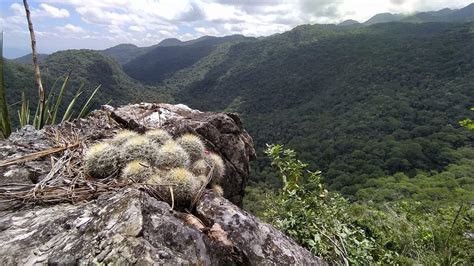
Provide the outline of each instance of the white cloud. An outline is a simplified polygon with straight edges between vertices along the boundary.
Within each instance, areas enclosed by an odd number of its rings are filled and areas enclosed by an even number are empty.
[[[24,5],[21,5],[17,3],[14,3],[10,5],[10,8],[15,16],[24,16],[25,12],[25,10],[23,6]]]
[[[212,27],[199,27],[195,28],[196,31],[204,35],[208,35],[212,36],[219,35],[220,33],[216,28]]]
[[[82,33],[81,34],[86,32],[82,27],[73,25],[71,24],[67,24],[63,26],[59,26],[55,28],[60,32],[65,33],[75,34],[80,33]]]
[[[63,9],[57,8],[53,6],[46,4],[45,5],[44,3],[39,6],[51,17],[54,18],[66,18],[70,16],[70,14],[68,10],[67,9]]]
[[[142,32],[146,31],[146,28],[142,26],[134,25],[132,27],[131,25],[128,29],[131,31],[138,32]]]

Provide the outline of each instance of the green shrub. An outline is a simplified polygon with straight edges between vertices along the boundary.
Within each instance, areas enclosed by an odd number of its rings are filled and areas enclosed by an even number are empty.
[[[283,181],[284,187],[271,202],[267,202],[267,210],[264,214],[267,220],[272,222],[278,228],[315,254],[335,263],[354,263],[359,264],[368,263],[373,260],[371,254],[375,244],[372,239],[366,237],[363,230],[359,227],[352,224],[348,212],[349,203],[342,197],[335,193],[330,193],[326,190],[321,182],[320,171],[314,172],[307,170],[307,165],[296,159],[296,154],[293,150],[285,149],[280,145],[271,145],[266,149],[266,153],[272,160],[272,166],[276,168]]]

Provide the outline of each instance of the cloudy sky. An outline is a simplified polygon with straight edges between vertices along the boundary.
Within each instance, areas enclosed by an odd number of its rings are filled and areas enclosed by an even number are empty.
[[[205,35],[223,36],[233,34],[242,34],[248,36],[265,36],[286,31],[300,24],[329,23],[337,23],[347,19],[354,19],[362,22],[377,13],[387,12],[398,13],[412,13],[416,11],[438,10],[446,7],[459,8],[467,5],[473,0],[29,0],[34,25],[37,36],[38,50],[42,53],[49,53],[59,50],[78,48],[103,49],[121,43],[131,43],[141,46],[153,45],[166,38],[177,38],[183,40],[193,39]],[[29,52],[29,38],[22,0],[1,0],[1,14],[0,23],[4,33],[4,55],[9,58],[20,56]]]

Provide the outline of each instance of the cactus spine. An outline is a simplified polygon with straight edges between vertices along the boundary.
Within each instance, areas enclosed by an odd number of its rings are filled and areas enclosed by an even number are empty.
[[[120,148],[122,161],[125,163],[135,160],[153,160],[157,151],[156,152],[156,147],[152,145],[149,139],[144,136],[135,136],[125,142]]]
[[[120,170],[120,152],[113,146],[109,144],[105,143],[98,143],[98,144],[91,146],[85,155],[84,160],[84,170],[86,174],[92,177],[99,178],[106,178],[111,176]]]
[[[135,132],[127,130],[121,130],[123,131],[119,131],[111,141],[112,144],[118,146],[123,144],[128,140],[131,138],[138,136],[139,135]]]
[[[184,149],[180,146],[173,140],[169,140],[158,150],[154,159],[154,164],[157,168],[164,169],[169,169],[179,167],[187,167],[189,164],[189,156]]]
[[[194,135],[190,134],[185,134],[176,140],[176,141],[189,155],[191,163],[192,162],[194,162],[202,158],[202,157],[204,153],[204,145],[200,138]]]
[[[151,166],[146,161],[140,160],[134,160],[130,162],[123,168],[121,178],[124,180],[135,182],[140,182],[148,180],[149,178],[153,173]]]
[[[165,130],[159,129],[155,129],[153,130],[147,131],[145,134],[150,140],[152,142],[159,145],[164,145],[167,141],[172,140],[172,136],[167,132]]]

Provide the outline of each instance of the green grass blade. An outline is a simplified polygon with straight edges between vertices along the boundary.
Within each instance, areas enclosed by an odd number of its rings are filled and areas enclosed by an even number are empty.
[[[95,96],[95,95],[98,91],[100,89],[101,85],[98,85],[97,87],[89,97],[87,101],[84,105],[82,109],[77,118],[81,118],[85,117],[88,113],[88,110],[92,100]]]
[[[40,106],[39,102],[38,102],[35,113],[33,121],[33,125],[35,129],[40,129],[40,125],[39,112],[39,106]]]
[[[78,90],[76,94],[68,106],[67,110],[66,111],[64,114],[61,122],[67,121],[71,118],[72,114],[72,109],[77,99],[82,93],[82,91]]]
[[[55,102],[55,104],[53,110],[51,124],[55,124],[58,110],[64,94],[65,89],[68,83],[69,77],[70,76],[66,76],[62,85],[58,96]]]
[[[21,127],[22,127],[26,126],[29,122],[30,111],[29,108],[29,102],[24,92],[22,92],[22,97],[20,110],[19,108],[18,112],[19,122]]]

